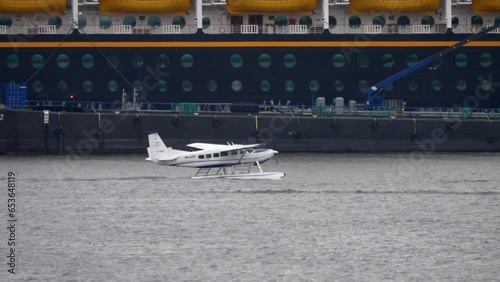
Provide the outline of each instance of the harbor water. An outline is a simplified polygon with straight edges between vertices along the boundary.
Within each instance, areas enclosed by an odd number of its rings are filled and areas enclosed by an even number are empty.
[[[277,181],[254,181],[219,179],[191,180],[194,169],[158,166],[143,160],[147,155],[93,155],[82,158],[75,156],[0,156],[0,168],[2,187],[7,187],[8,173],[15,173],[16,228],[15,233],[15,275],[8,272],[9,228],[0,228],[0,250],[2,277],[14,281],[381,281],[498,281],[500,273],[500,154],[393,153],[389,154],[279,154],[262,166],[266,171],[280,171],[286,173],[285,179]],[[8,191],[4,188],[0,194],[0,209],[5,226],[8,219],[7,205]]]

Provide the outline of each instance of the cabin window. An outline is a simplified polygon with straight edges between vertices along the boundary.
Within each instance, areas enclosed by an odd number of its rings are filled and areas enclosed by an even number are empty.
[[[385,54],[382,58],[382,63],[385,68],[390,68],[394,65],[395,61],[394,57],[390,54]]]
[[[41,81],[39,80],[35,81],[34,81],[32,85],[32,89],[36,92],[38,93],[42,91],[43,91],[43,85]]]
[[[81,61],[82,66],[86,68],[92,68],[94,64],[94,58],[93,56],[89,54],[84,54],[86,55],[82,56]]]
[[[483,24],[483,20],[481,16],[478,16],[476,15],[471,18],[471,25],[476,26],[482,26]]]
[[[190,92],[192,90],[193,86],[191,82],[187,80],[185,80],[184,82],[183,80],[182,87],[185,93],[186,92]]]
[[[198,158],[200,159],[204,159],[204,155],[199,155]]]
[[[294,67],[296,63],[296,59],[294,55],[292,54],[286,54],[283,59],[284,66],[288,68],[292,68]]]
[[[78,27],[79,29],[83,29],[85,28],[87,24],[87,20],[85,16],[81,15],[79,15],[78,18]]]
[[[215,92],[217,90],[218,86],[217,82],[213,80],[209,80],[207,83],[207,88],[209,92]]]
[[[126,16],[123,20],[123,25],[130,25],[133,29],[136,25],[136,21],[135,17],[131,16]]]
[[[4,25],[8,27],[10,27],[12,24],[12,20],[10,16],[0,16],[0,25]]]
[[[307,25],[307,26],[309,29],[312,25],[312,21],[311,17],[307,16],[302,16],[299,20],[299,24],[302,25]]]
[[[68,90],[68,83],[65,81],[59,81],[57,85],[58,90],[62,93],[66,93]]]
[[[386,22],[385,18],[382,16],[378,16],[374,17],[372,22],[374,26],[375,25],[385,26]]]
[[[7,66],[12,69],[14,69],[18,67],[19,65],[19,60],[18,56],[14,54],[10,54],[7,58]]]
[[[231,155],[237,155],[238,152],[236,150],[232,150],[231,153]]]
[[[99,20],[99,24],[102,29],[109,29],[111,27],[112,23],[112,21],[110,17],[106,16],[101,16]]]
[[[332,59],[332,61],[333,65],[337,68],[342,68],[346,64],[346,60],[344,56],[345,55],[339,54],[335,54]]]
[[[241,55],[239,54],[233,54],[230,58],[230,62],[233,68],[238,68],[242,67],[243,63],[243,59]]]
[[[410,67],[418,63],[419,62],[419,58],[418,55],[414,54],[410,54],[412,55],[407,56],[406,62],[409,67]]]
[[[159,54],[156,59],[156,63],[161,69],[165,69],[169,63],[169,59],[167,55],[165,54]]]
[[[59,68],[67,68],[69,65],[69,57],[65,54],[60,54],[56,59],[56,63]]]
[[[463,80],[458,80],[456,84],[456,86],[457,90],[462,91],[464,91],[467,87],[467,83]]]
[[[188,54],[183,54],[181,58],[181,65],[185,68],[191,68],[193,66],[194,62],[194,57],[192,55]]]
[[[279,27],[285,26],[287,25],[287,21],[288,21],[286,17],[284,16],[277,16],[275,19],[275,25]]]
[[[218,153],[214,153],[213,156],[215,158],[217,158],[221,155]]]
[[[422,18],[421,23],[423,25],[430,25],[431,27],[433,26],[435,22],[433,17],[428,15],[427,15]]]
[[[205,157],[207,158],[211,158],[211,154],[206,154]]]
[[[292,80],[289,80],[285,81],[285,89],[286,91],[291,92],[294,90],[295,90],[295,82],[292,81]]]
[[[168,88],[167,82],[163,80],[159,80],[161,81],[158,81],[158,88],[160,92],[166,92]]]
[[[83,82],[82,87],[85,92],[91,92],[93,88],[93,82],[88,80],[87,80]]]
[[[41,67],[45,62],[45,60],[43,56],[39,54],[34,54],[31,60],[33,67],[37,68],[37,69]]]
[[[203,17],[202,22],[202,27],[205,29],[209,27],[211,23],[210,18],[208,17]]]
[[[344,89],[344,85],[342,81],[338,80],[334,82],[334,89],[339,92],[343,90]]]
[[[364,80],[360,80],[362,81],[359,81],[358,85],[360,90],[366,89],[370,88],[368,81]]]
[[[259,65],[263,68],[267,68],[271,66],[271,59],[270,55],[266,54],[261,54],[258,58]]]
[[[107,57],[107,64],[110,68],[114,69],[118,67],[120,63],[120,60],[118,56],[116,55],[111,55]]]
[[[455,16],[455,17],[452,18],[452,27],[455,28],[459,25],[459,18]]]
[[[405,16],[399,16],[397,20],[397,24],[400,26],[408,26],[410,25],[410,21],[409,17]]]
[[[157,27],[161,26],[161,19],[157,16],[152,16],[150,17],[149,17],[148,21],[148,25],[151,27]]]
[[[480,57],[480,62],[481,66],[486,67],[490,67],[492,63],[492,59],[490,54],[488,53],[483,53]]]
[[[260,83],[260,87],[262,91],[267,92],[270,90],[271,86],[269,81],[267,80],[262,80]]]
[[[233,90],[233,91],[238,92],[242,90],[242,85],[241,81],[237,80],[233,81],[231,85]]]
[[[467,56],[465,54],[461,53],[460,53],[456,55],[455,59],[455,63],[457,67],[462,68],[466,66],[467,64]]]
[[[359,67],[364,68],[368,68],[370,64],[370,59],[367,54],[361,53],[363,54],[358,55],[357,59],[357,63]]]
[[[359,28],[361,25],[361,20],[359,16],[351,16],[349,19],[349,27],[355,29]]]
[[[60,17],[56,16],[53,16],[49,18],[48,23],[50,25],[54,25],[57,27],[55,28],[60,28],[62,24],[62,21]]]
[[[118,83],[116,81],[112,80],[110,81],[108,81],[107,86],[109,91],[112,92],[116,92],[118,88]]]
[[[175,25],[179,25],[181,29],[185,27],[186,23],[186,21],[184,17],[180,16],[175,16],[172,21],[172,24]]]
[[[335,17],[331,16],[329,16],[329,17],[328,21],[329,19],[328,25],[329,23],[329,29],[332,29],[336,27],[337,23],[337,21]]]
[[[223,156],[228,156],[228,152],[226,150],[225,152],[221,152],[220,155]]]
[[[309,89],[314,92],[320,91],[319,90],[320,86],[318,81],[317,80],[314,80],[310,81],[309,85]]]

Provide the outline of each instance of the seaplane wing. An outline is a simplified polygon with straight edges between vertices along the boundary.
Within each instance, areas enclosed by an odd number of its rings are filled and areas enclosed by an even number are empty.
[[[204,150],[218,150],[239,149],[253,148],[263,146],[266,144],[249,144],[245,145],[235,144],[221,145],[221,144],[201,143],[192,143],[190,144],[185,145],[192,148],[194,148]]]

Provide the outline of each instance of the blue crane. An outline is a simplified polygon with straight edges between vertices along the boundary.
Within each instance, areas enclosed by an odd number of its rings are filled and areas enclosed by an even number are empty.
[[[392,83],[422,68],[442,57],[458,49],[472,41],[476,40],[486,34],[500,27],[500,23],[496,23],[496,24],[488,28],[484,28],[478,32],[466,38],[450,47],[448,47],[437,53],[432,55],[405,69],[385,79],[369,88],[361,90],[367,97],[366,104],[370,109],[374,106],[383,106],[375,104],[381,103],[382,100],[377,98],[378,94],[387,86]]]

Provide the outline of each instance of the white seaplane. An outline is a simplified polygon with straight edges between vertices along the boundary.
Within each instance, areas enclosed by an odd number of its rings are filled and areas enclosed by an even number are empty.
[[[238,179],[280,179],[286,175],[281,172],[264,172],[261,167],[261,164],[273,157],[278,152],[271,149],[259,148],[265,144],[254,144],[244,145],[229,143],[225,145],[205,143],[196,143],[188,144],[187,146],[199,150],[193,151],[176,150],[166,146],[157,133],[148,134],[149,146],[147,150],[149,157],[145,160],[161,165],[198,168],[198,172],[191,179],[221,178]],[[258,167],[258,172],[252,172],[251,169],[254,164]]]

